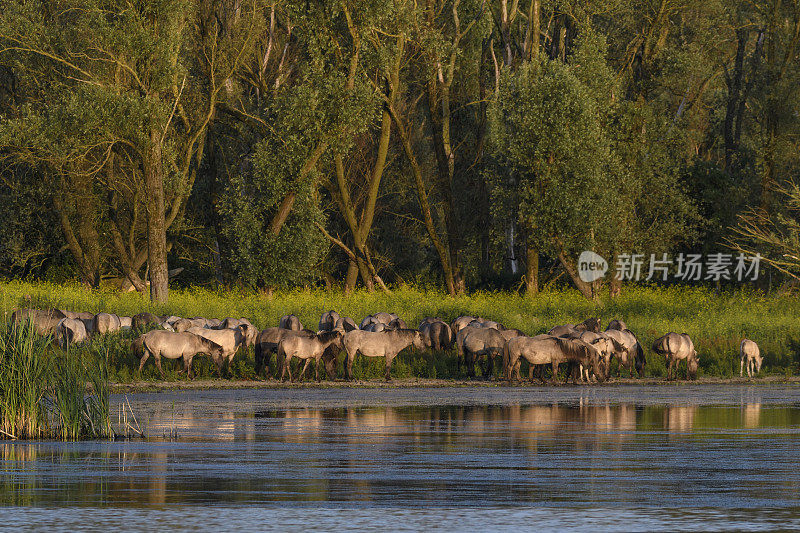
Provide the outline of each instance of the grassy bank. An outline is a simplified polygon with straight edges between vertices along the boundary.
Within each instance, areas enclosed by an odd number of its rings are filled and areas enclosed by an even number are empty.
[[[800,354],[800,299],[788,296],[773,296],[751,291],[717,292],[702,288],[673,287],[669,288],[628,287],[619,298],[594,303],[586,300],[574,291],[546,292],[532,298],[510,293],[478,293],[454,299],[440,292],[408,288],[396,289],[392,294],[359,292],[347,296],[340,292],[299,290],[268,295],[230,291],[214,292],[203,289],[172,290],[169,304],[155,306],[139,294],[86,289],[76,285],[59,285],[13,281],[0,284],[0,311],[8,313],[17,306],[53,307],[94,312],[106,311],[130,316],[142,311],[191,317],[247,317],[259,328],[276,325],[280,316],[294,312],[307,327],[315,328],[321,312],[332,309],[359,321],[368,314],[383,310],[396,312],[414,328],[426,316],[438,316],[448,321],[462,314],[478,315],[496,320],[532,335],[544,332],[554,325],[580,321],[589,316],[599,316],[605,324],[612,318],[623,319],[645,345],[648,359],[647,374],[655,378],[665,374],[663,361],[652,354],[649,348],[655,338],[669,331],[685,332],[691,335],[701,358],[701,376],[731,377],[739,373],[738,346],[743,336],[755,340],[761,348],[766,373],[788,375],[796,372]],[[396,360],[393,375],[399,378],[417,377],[430,378],[460,377],[453,357],[440,354],[436,357],[404,353]],[[135,362],[128,353],[129,337],[120,335],[94,340],[89,348],[109,355],[111,380],[128,381],[135,379]],[[377,378],[381,376],[382,361],[357,359],[356,378]],[[252,353],[245,358],[236,358],[233,371],[234,377],[252,377]],[[212,366],[201,359],[197,363],[198,376],[212,375]],[[143,375],[143,379],[156,379],[156,373],[151,363]],[[173,369],[169,379],[182,379]],[[168,363],[165,367],[178,368]]]

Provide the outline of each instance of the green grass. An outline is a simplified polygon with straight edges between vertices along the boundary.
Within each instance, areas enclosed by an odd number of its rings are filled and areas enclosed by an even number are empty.
[[[108,371],[105,358],[99,355],[91,345],[83,348],[82,353],[65,352],[52,343],[50,338],[37,335],[27,321],[17,324],[3,320],[0,324],[0,424],[3,438],[21,439],[54,438],[69,440],[111,436]]]
[[[442,292],[405,287],[395,289],[391,294],[357,291],[349,295],[334,291],[298,290],[267,295],[229,290],[216,292],[197,288],[171,291],[169,304],[153,306],[145,296],[134,293],[120,293],[108,290],[90,290],[78,285],[59,285],[13,281],[0,284],[0,312],[9,313],[17,306],[54,307],[93,312],[105,311],[129,316],[144,311],[190,317],[247,317],[259,328],[277,325],[280,315],[295,313],[306,327],[316,329],[320,314],[331,308],[358,321],[368,314],[383,310],[396,312],[413,328],[426,316],[438,316],[449,321],[462,314],[478,315],[496,320],[531,335],[544,332],[554,325],[580,321],[590,316],[600,317],[605,325],[612,318],[623,319],[639,337],[648,357],[647,374],[657,377],[665,375],[664,363],[649,350],[654,339],[670,330],[690,334],[701,358],[701,375],[732,377],[739,372],[738,345],[745,336],[757,342],[765,358],[763,372],[777,374],[794,373],[800,360],[800,299],[790,296],[775,296],[747,290],[717,291],[705,288],[673,287],[626,287],[620,297],[596,302],[588,301],[573,290],[546,292],[532,298],[512,293],[481,292],[453,299]],[[394,363],[394,377],[460,377],[452,355],[403,353]],[[93,340],[88,349],[108,353],[110,380],[129,381],[136,378],[136,363],[127,351],[132,336],[116,335]],[[368,361],[359,357],[354,371],[357,378],[378,378],[382,376],[382,361]],[[237,357],[232,368],[233,377],[252,377],[252,354],[245,358]],[[214,375],[213,365],[198,357],[195,361],[198,377]],[[177,373],[179,365],[169,360],[164,365],[168,379],[186,379]],[[157,373],[153,364],[148,362],[143,373],[144,379],[157,379]]]

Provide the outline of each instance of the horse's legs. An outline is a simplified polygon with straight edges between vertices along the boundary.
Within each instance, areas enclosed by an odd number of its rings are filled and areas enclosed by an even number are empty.
[[[348,348],[345,351],[346,355],[344,368],[345,372],[345,378],[348,382],[353,379],[353,374],[352,370],[354,359],[356,354],[351,352]]]
[[[392,363],[397,354],[385,354],[385,381],[391,381],[391,376],[390,372]]]
[[[469,379],[475,378],[475,358],[476,360],[475,354],[468,350],[464,350],[464,361],[467,373]]]
[[[486,364],[483,370],[484,376],[487,380],[491,380],[494,376],[494,357],[492,352],[487,352],[486,357]]]
[[[143,349],[143,354],[140,361],[139,372],[140,374],[141,372],[143,367],[148,358],[149,358],[150,354],[149,350],[146,348]]]
[[[321,381],[319,373],[319,368],[322,356],[321,354],[320,356],[315,358],[315,379],[317,382]]]
[[[161,375],[162,379],[165,379],[165,375],[161,365],[160,356],[160,354],[153,354],[154,359],[157,367]]]
[[[308,367],[309,367],[311,359],[309,358],[305,360],[305,363],[299,377],[299,381],[303,381],[305,378],[306,372]]]
[[[286,373],[288,373],[290,382],[294,382],[294,378],[292,374],[291,365],[292,356],[288,354],[284,354],[283,359],[282,366],[283,364],[283,370],[281,376],[281,380],[282,382]]]

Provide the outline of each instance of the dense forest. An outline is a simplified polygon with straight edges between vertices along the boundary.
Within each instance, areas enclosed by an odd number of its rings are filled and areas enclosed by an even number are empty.
[[[578,275],[576,261],[582,250],[593,250],[613,265],[621,254],[760,253],[783,284],[800,274],[800,191],[796,183],[800,162],[800,0],[316,0],[2,0],[0,22],[0,276],[117,284],[149,292],[155,302],[168,299],[168,282],[271,290],[300,285],[383,290],[400,283],[442,287],[452,295],[479,289],[516,289],[533,293],[551,285],[571,283],[587,297],[622,290],[615,277],[588,283]]]

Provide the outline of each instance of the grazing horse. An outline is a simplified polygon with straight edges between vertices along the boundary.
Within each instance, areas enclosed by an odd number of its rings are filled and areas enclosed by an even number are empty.
[[[419,330],[428,346],[436,351],[449,350],[452,346],[455,339],[452,331],[449,325],[444,321],[437,319],[426,319],[420,325]]]
[[[268,369],[270,354],[278,352],[278,345],[283,338],[287,336],[298,335],[308,337],[316,336],[316,332],[309,330],[304,330],[296,331],[275,327],[263,330],[255,336],[254,344],[255,372],[257,376],[261,376],[263,371],[266,377],[270,377]],[[281,368],[282,360],[276,355],[276,378]]]
[[[519,365],[521,358],[526,359],[532,367],[539,365],[552,365],[552,380],[554,384],[557,380],[559,364],[567,362],[573,365],[582,365],[590,369],[602,382],[605,378],[605,373],[599,352],[594,346],[576,338],[563,338],[546,335],[540,335],[532,338],[526,337],[517,337],[509,340],[503,354],[503,359],[507,381],[511,381],[513,372],[513,378],[519,379]],[[569,381],[569,373],[566,380]]]
[[[471,378],[475,377],[475,363],[478,357],[482,356],[486,356],[486,364],[484,367],[484,377],[490,378],[493,373],[493,361],[495,357],[502,356],[506,342],[502,334],[497,330],[493,328],[474,327],[470,326],[459,331],[459,336],[461,336],[461,342],[456,342],[460,355],[464,359],[468,375]]]
[[[193,379],[192,361],[195,355],[202,353],[209,355],[217,367],[219,376],[222,377],[222,370],[223,348],[214,342],[189,332],[180,333],[160,330],[152,330],[133,341],[131,348],[134,355],[141,355],[139,370],[140,373],[148,357],[153,356],[156,365],[163,379],[165,375],[161,366],[160,358],[177,359],[182,357],[185,370],[189,379]]]
[[[237,327],[243,324],[247,324],[252,325],[249,320],[245,318],[241,318],[237,319],[230,317],[228,317],[221,321],[215,320],[209,320],[206,326],[212,329],[232,329]]]
[[[405,321],[398,317],[399,318],[395,318],[388,324],[386,329],[394,330],[403,329],[408,329],[407,325]]]
[[[17,324],[28,321],[38,335],[45,336],[53,335],[60,322],[66,317],[62,311],[55,309],[46,309],[42,310],[36,309],[17,309],[12,314],[12,321]]]
[[[93,332],[96,334],[103,335],[116,332],[121,329],[121,323],[120,319],[117,315],[101,312],[94,316],[93,323]]]
[[[677,367],[681,360],[685,360],[687,365],[687,376],[695,380],[699,361],[699,357],[688,334],[679,334],[674,332],[670,332],[655,341],[652,348],[655,353],[665,357],[668,368],[667,375],[667,380],[672,379],[677,377]]]
[[[513,338],[521,336],[525,336],[524,332],[518,329],[503,329],[499,330],[501,335],[503,336],[506,341],[507,341]]]
[[[589,332],[600,333],[600,328],[601,324],[599,319],[595,318],[589,318],[578,324],[568,324],[557,326],[548,331],[548,335],[558,337],[568,337],[576,332],[591,331]]]
[[[183,332],[188,331],[192,328],[198,327],[205,329],[204,326],[195,323],[196,321],[189,319],[181,318],[176,321],[172,323],[172,327],[175,332]]]
[[[347,379],[351,380],[353,375],[352,368],[356,355],[360,352],[364,357],[385,357],[385,380],[391,381],[390,369],[394,358],[406,347],[411,346],[415,349],[421,351],[426,349],[425,343],[419,331],[408,329],[401,329],[392,331],[372,332],[357,330],[346,333],[343,340],[343,345],[347,355],[345,370]]]
[[[222,349],[222,354],[223,362],[227,372],[239,348],[248,345],[248,340],[246,332],[246,325],[242,325],[236,328],[230,329],[217,330],[192,326],[187,331],[218,344]]]
[[[162,321],[159,317],[151,313],[147,312],[143,312],[138,314],[137,314],[132,317],[132,325],[133,329],[139,330],[143,330],[152,325],[161,325]]]
[[[644,376],[644,370],[646,361],[643,348],[637,337],[628,329],[619,330],[615,329],[607,329],[604,333],[616,342],[620,346],[615,346],[615,356],[618,360],[621,368],[624,366],[632,377],[634,368],[640,378]],[[606,369],[610,371],[610,367]]]
[[[291,361],[293,356],[306,361],[298,379],[303,379],[311,360],[315,360],[315,379],[320,382],[319,368],[320,362],[327,351],[336,349],[341,350],[342,346],[342,331],[330,331],[328,332],[321,332],[311,337],[295,335],[286,336],[278,343],[278,358],[284,361],[280,379],[284,380],[284,375],[288,372],[290,381],[294,381],[291,370]],[[335,377],[335,353],[333,353],[333,364],[330,364],[330,360],[326,361],[326,373],[330,379]]]
[[[72,344],[79,344],[84,342],[89,338],[84,323],[81,319],[73,318],[65,318],[60,320],[55,329],[55,338],[61,347],[66,351]]]
[[[330,310],[322,314],[318,325],[320,331],[331,331],[335,328],[337,323],[341,317],[336,311]]]
[[[464,315],[457,318],[451,323],[451,329],[456,336],[460,330],[468,326],[472,321],[479,320],[478,317]]]
[[[614,319],[609,322],[609,326],[605,329],[610,330],[615,330],[622,331],[628,329],[626,324],[622,321],[617,319]]]
[[[763,360],[763,358],[760,354],[760,350],[757,344],[753,341],[745,338],[740,345],[740,355],[741,359],[740,370],[740,376],[743,376],[745,367],[747,370],[748,377],[752,377],[756,373],[760,372]]]
[[[283,329],[287,329],[295,331],[299,331],[304,329],[302,324],[297,316],[293,314],[284,315],[284,316],[280,318],[278,327]]]
[[[351,317],[339,317],[335,323],[333,329],[341,331],[344,333],[358,329],[358,327],[354,321]]]
[[[605,378],[608,379],[610,376],[610,368],[611,360],[614,355],[625,351],[623,346],[610,336],[604,333],[595,333],[588,330],[583,332],[576,332],[568,338],[577,338],[595,347],[600,353],[601,359],[606,372]],[[581,372],[588,371],[585,367],[581,367]],[[587,374],[586,378],[588,382],[589,377]],[[583,374],[580,376],[583,378]]]

